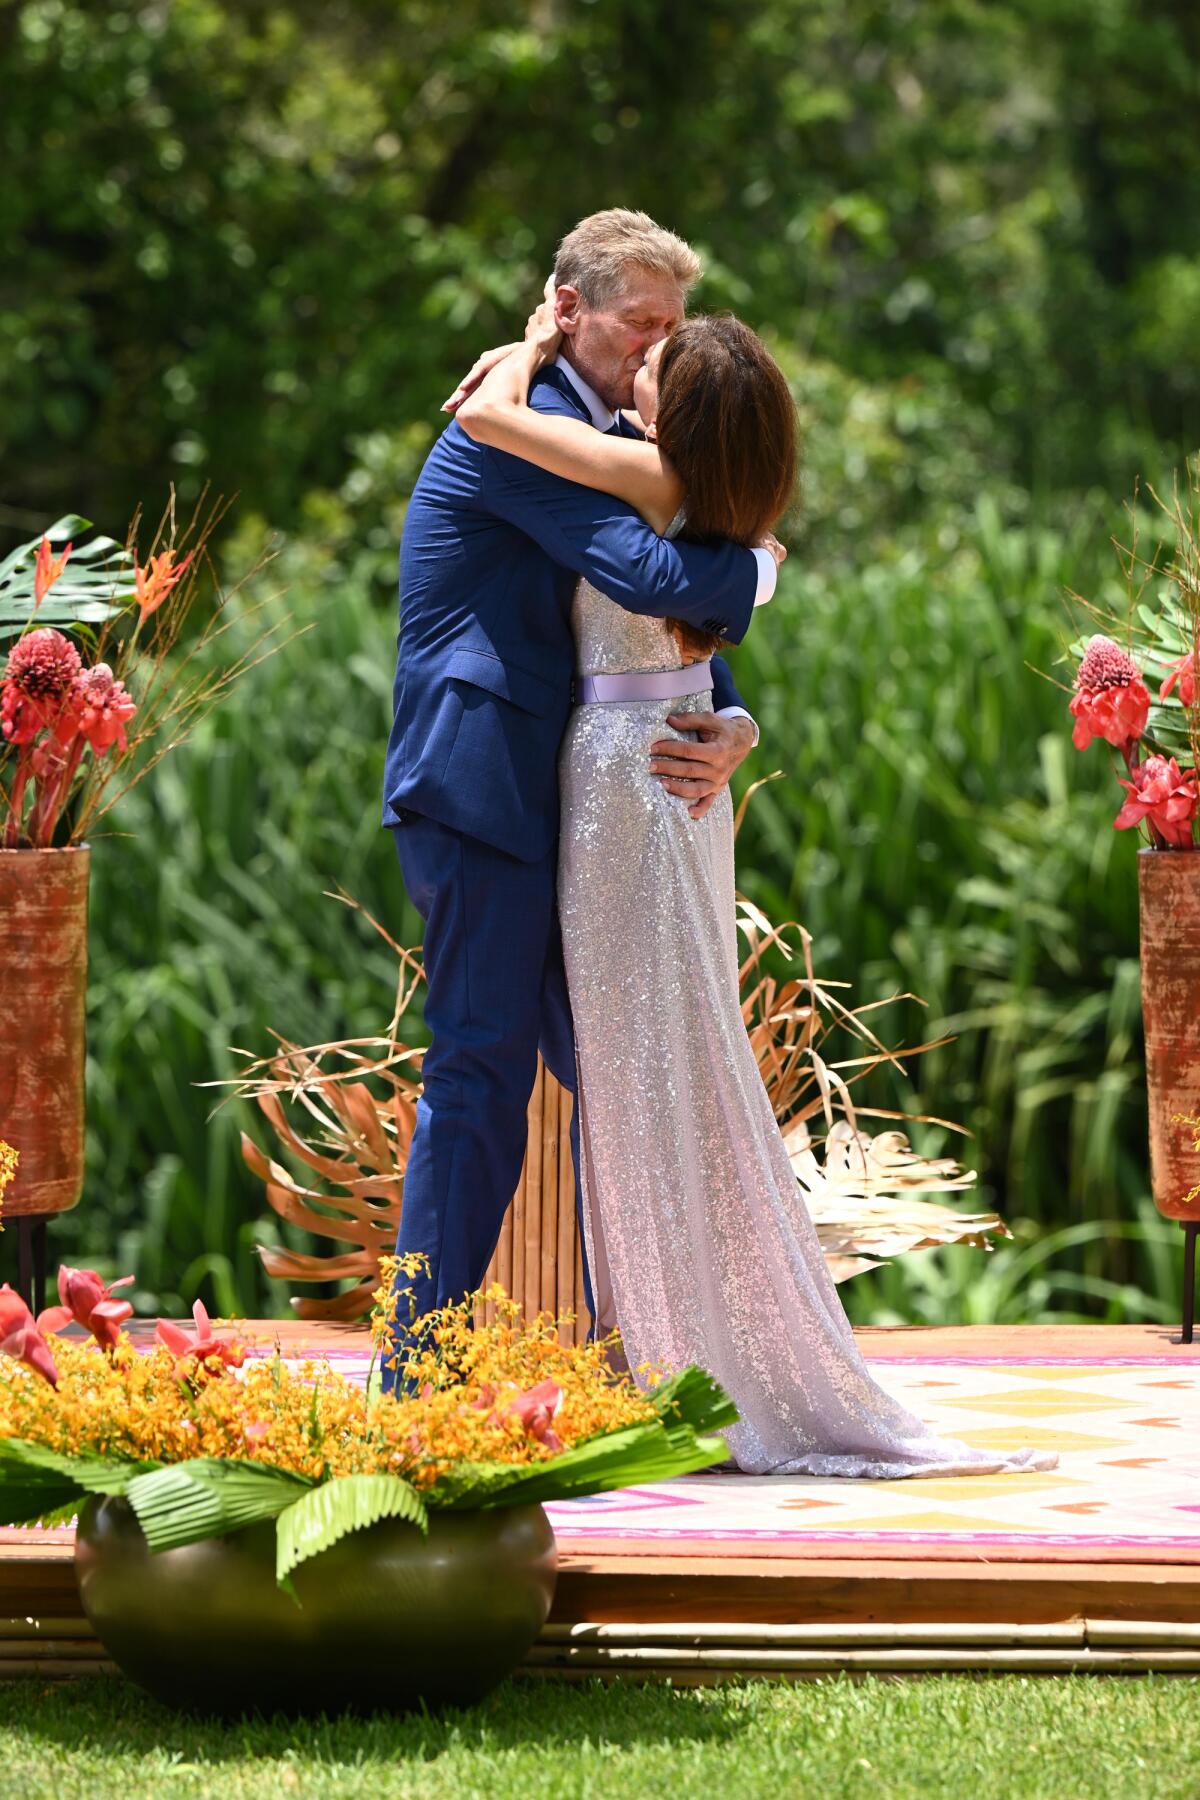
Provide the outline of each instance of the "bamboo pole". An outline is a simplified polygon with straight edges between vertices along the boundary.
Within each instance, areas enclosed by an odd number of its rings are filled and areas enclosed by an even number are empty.
[[[559,1141],[556,1241],[558,1312],[575,1315],[581,1300],[577,1296],[575,1270],[575,1241],[576,1235],[575,1184],[570,1142],[570,1125],[574,1102],[567,1090],[560,1090]],[[559,1340],[565,1346],[576,1341],[575,1323],[559,1327]]]
[[[558,1192],[561,1137],[560,1117],[563,1094],[558,1082],[547,1069],[544,1074],[544,1100],[542,1146],[542,1202],[539,1286],[539,1309],[553,1315],[558,1311],[557,1244]]]
[[[528,1183],[528,1152],[513,1200],[506,1219],[510,1227],[510,1241],[511,1261],[505,1290],[511,1298],[519,1300],[523,1274],[524,1243],[527,1189]]]
[[[524,1245],[524,1254],[520,1296],[527,1320],[537,1315],[540,1275],[543,1174],[542,1163],[546,1075],[544,1066],[540,1060],[528,1111],[528,1135],[525,1169],[525,1209],[523,1234],[515,1241]]]

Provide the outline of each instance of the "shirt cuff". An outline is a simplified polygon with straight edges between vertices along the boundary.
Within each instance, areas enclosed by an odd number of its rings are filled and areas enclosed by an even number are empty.
[[[759,727],[753,717],[745,708],[738,706],[731,706],[718,709],[717,716],[732,718],[738,717],[747,719],[751,723],[754,734],[752,748],[758,746],[760,739]]]
[[[754,603],[756,607],[765,604],[770,601],[774,594],[777,582],[778,570],[774,556],[766,548],[756,547],[752,552],[758,564],[758,580]]]

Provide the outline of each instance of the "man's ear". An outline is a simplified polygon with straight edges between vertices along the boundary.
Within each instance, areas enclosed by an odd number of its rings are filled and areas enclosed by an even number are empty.
[[[581,304],[581,297],[578,289],[569,285],[561,285],[556,288],[555,299],[555,323],[565,336],[572,336],[578,329]]]

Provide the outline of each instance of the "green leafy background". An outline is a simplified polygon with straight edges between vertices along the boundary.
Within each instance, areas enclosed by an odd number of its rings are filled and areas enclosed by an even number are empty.
[[[321,895],[340,880],[407,942],[419,936],[377,814],[394,638],[394,552],[409,486],[438,425],[437,404],[480,347],[511,335],[538,291],[559,234],[597,205],[642,205],[696,242],[709,270],[697,305],[734,308],[767,335],[793,383],[804,424],[807,471],[779,596],[735,661],[765,741],[743,775],[787,771],[755,800],[740,846],[741,884],[770,914],[804,920],[824,974],[851,977],[863,998],[905,986],[929,1003],[896,1009],[896,1034],[955,1030],[956,1043],[914,1066],[909,1102],[966,1122],[984,1193],[1017,1227],[1014,1246],[919,1254],[843,1290],[856,1317],[878,1319],[1172,1318],[1178,1306],[1178,1230],[1157,1223],[1147,1198],[1132,837],[1110,831],[1119,796],[1102,751],[1072,752],[1053,673],[1064,641],[1063,586],[1112,598],[1120,575],[1108,541],[1136,476],[1164,482],[1200,438],[1195,324],[1200,296],[1200,14],[1182,0],[603,0],[322,1],[174,0],[170,6],[34,0],[2,9],[0,368],[4,549],[74,509],[119,540],[136,501],[155,513],[173,480],[186,501],[207,481],[241,495],[224,554],[236,573],[277,533],[279,606],[313,628],[251,676],[232,705],[131,795],[95,852],[88,1185],[83,1205],[54,1229],[61,1253],[137,1273],[139,1308],[178,1311],[198,1291],[222,1309],[276,1310],[285,1300],[259,1273],[252,1244],[276,1230],[236,1149],[245,1114],[195,1085],[233,1071],[230,1045],[265,1050],[269,1025],[303,1041],[375,1031],[391,1004],[391,959],[360,921]]]

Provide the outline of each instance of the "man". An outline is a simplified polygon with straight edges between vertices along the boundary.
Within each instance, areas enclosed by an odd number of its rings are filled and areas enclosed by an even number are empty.
[[[574,1090],[574,1053],[555,906],[558,805],[556,757],[572,701],[571,598],[580,574],[629,611],[679,619],[738,643],[756,605],[773,593],[777,564],[769,551],[662,541],[627,505],[475,443],[452,421],[429,455],[412,495],[402,536],[395,718],[386,756],[384,823],[392,828],[407,889],[425,922],[426,1020],[432,1034],[407,1170],[398,1251],[423,1253],[430,1271],[413,1282],[417,1314],[461,1297],[481,1281],[520,1173],[526,1138],[526,1111],[539,1049],[559,1082]],[[679,323],[700,263],[688,246],[642,214],[613,209],[585,219],[562,241],[555,264],[556,319],[564,334],[564,355],[535,382],[530,405],[618,431],[645,353]],[[701,742],[656,745],[646,773],[699,808],[721,789],[758,737],[724,664],[716,658],[713,714]]]

